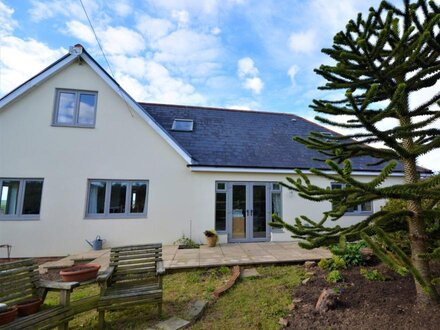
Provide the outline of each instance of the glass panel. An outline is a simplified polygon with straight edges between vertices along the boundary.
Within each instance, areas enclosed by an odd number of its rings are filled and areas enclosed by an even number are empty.
[[[272,193],[272,213],[277,215],[277,216],[281,217],[281,193],[279,192],[275,192],[277,193]]]
[[[215,228],[217,231],[221,231],[226,230],[226,193],[216,193],[216,203],[215,224]]]
[[[105,200],[106,182],[104,181],[91,181],[90,184],[89,198],[88,205],[88,213],[91,214],[104,214]]]
[[[252,212],[253,218],[253,238],[266,238],[266,186],[257,185],[253,185],[253,214]]]
[[[112,213],[125,213],[126,191],[127,193],[127,183],[125,182],[112,182],[111,185],[110,209],[109,212]]]
[[[145,209],[146,195],[147,187],[146,183],[139,182],[136,182],[132,183],[131,195],[130,204],[130,212],[133,213],[143,213]]]
[[[225,183],[217,183],[217,190],[225,190],[226,186],[225,188]]]
[[[8,181],[4,180],[2,184],[0,204],[0,215],[12,215],[17,214],[18,196],[20,181]]]
[[[281,189],[281,185],[279,183],[275,183],[272,185],[272,189],[275,190],[280,190]]]
[[[372,203],[370,202],[365,202],[367,203],[362,203],[361,206],[361,211],[364,212],[371,212],[372,210]]]
[[[246,185],[234,185],[232,189],[232,207],[233,211],[232,218],[232,239],[246,239]]]
[[[74,93],[60,92],[59,95],[59,99],[57,117],[56,122],[58,123],[62,123],[73,124],[74,122],[74,114],[75,110],[76,94]]]
[[[25,188],[23,202],[23,207],[22,214],[31,214],[36,215],[40,214],[40,206],[41,204],[43,181],[25,181]]]
[[[95,119],[96,96],[95,94],[80,94],[80,102],[79,107],[78,122],[79,124],[88,125],[94,125]]]
[[[176,119],[173,123],[172,129],[178,131],[192,131],[193,129],[193,121],[191,120],[180,120]]]

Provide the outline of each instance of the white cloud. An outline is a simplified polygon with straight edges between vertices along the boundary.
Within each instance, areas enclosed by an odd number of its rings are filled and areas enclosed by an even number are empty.
[[[245,88],[250,90],[257,94],[260,94],[261,90],[263,89],[264,85],[263,81],[258,77],[254,77],[252,78],[246,78],[243,85],[244,87]]]
[[[289,46],[292,51],[296,53],[310,53],[316,50],[317,44],[317,36],[315,30],[310,30],[303,32],[291,33],[289,40]]]
[[[253,60],[249,57],[241,58],[238,62],[238,74],[240,78],[243,78],[247,76],[257,76],[259,72],[257,68],[256,68]]]
[[[188,11],[184,10],[173,10],[172,13],[172,18],[174,18],[177,22],[180,27],[185,27],[188,25],[189,21],[190,20]]]
[[[32,0],[31,3],[32,7],[28,12],[32,21],[37,22],[49,19],[56,16],[61,15],[66,16],[70,18],[74,17],[75,19],[84,20],[86,19],[85,14],[79,1],[52,0],[52,1],[45,0],[45,1],[36,0]],[[83,1],[84,6],[88,12],[89,16],[93,16],[94,13],[98,11],[99,5],[97,1],[92,1]]]
[[[259,71],[255,65],[253,60],[249,57],[246,57],[239,60],[237,64],[238,68],[237,72],[239,77],[239,78],[243,80],[243,86],[244,88],[252,91],[257,94],[260,94],[264,86],[262,79],[258,77]]]
[[[114,27],[110,26],[104,30],[99,29],[97,33],[99,37],[105,51],[110,54],[120,54],[135,55],[145,49],[145,42],[142,36],[138,33],[133,30],[127,28],[122,26]]]
[[[157,41],[159,39],[169,34],[169,32],[173,29],[174,25],[169,21],[165,19],[155,18],[145,14],[137,17],[137,23],[136,27],[145,37],[145,38],[151,42]]]
[[[108,3],[109,8],[110,8],[118,15],[122,17],[125,17],[129,15],[133,12],[133,8],[130,0],[115,0]]]
[[[9,7],[2,2],[0,0],[0,37],[11,33],[17,25],[17,23],[12,17],[14,10],[10,7]]]
[[[0,94],[4,94],[21,84],[32,76],[35,75],[60,57],[68,52],[64,48],[52,49],[43,43],[32,39],[28,39],[24,40],[13,36],[7,36],[2,38],[0,65],[1,76],[0,83]]]
[[[220,28],[219,27],[215,27],[211,29],[211,34],[216,35],[218,35],[222,32]]]
[[[296,83],[295,78],[299,70],[299,67],[296,65],[292,65],[289,69],[287,73],[290,78],[292,86],[296,86]]]
[[[95,38],[91,29],[90,26],[78,21],[70,21],[66,23],[67,31],[69,34],[77,38],[90,44],[95,44]]]

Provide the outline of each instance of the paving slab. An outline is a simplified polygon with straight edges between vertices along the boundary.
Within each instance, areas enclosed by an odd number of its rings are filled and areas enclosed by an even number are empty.
[[[176,330],[183,329],[189,325],[190,323],[189,321],[176,317],[171,317],[171,318],[164,321],[162,321],[156,324],[156,328],[158,329],[165,330]]]
[[[206,300],[198,300],[192,304],[191,305],[187,313],[189,318],[190,318],[191,322],[194,322],[199,319],[202,315],[208,304],[208,301]]]
[[[241,273],[240,277],[243,278],[248,278],[261,277],[261,276],[260,272],[259,274],[256,268],[246,268],[241,271]]]

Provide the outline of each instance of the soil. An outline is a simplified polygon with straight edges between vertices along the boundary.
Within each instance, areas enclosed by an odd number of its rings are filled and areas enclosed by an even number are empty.
[[[315,266],[308,271],[315,273],[307,283],[296,288],[293,294],[294,307],[288,319],[290,324],[284,329],[381,329],[440,330],[440,305],[434,305],[416,309],[415,302],[415,286],[411,276],[403,277],[395,273],[383,265],[363,267],[370,270],[377,269],[383,274],[388,277],[388,281],[369,281],[360,274],[360,266],[341,271],[344,278],[344,282],[333,284],[328,283],[325,279],[327,272],[322,270]],[[314,309],[321,292],[325,288],[335,288],[339,295],[338,303],[335,309],[320,313]],[[440,268],[436,267],[436,273]]]

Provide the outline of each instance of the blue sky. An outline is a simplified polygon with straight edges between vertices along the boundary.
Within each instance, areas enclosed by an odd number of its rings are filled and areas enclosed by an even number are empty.
[[[285,112],[292,112],[310,119],[315,115],[308,107],[314,97],[325,98],[325,94],[316,90],[322,81],[313,73],[313,69],[330,60],[320,52],[321,48],[331,46],[333,35],[344,27],[348,20],[355,17],[358,12],[367,12],[369,7],[378,5],[380,0],[253,0],[143,0],[82,0],[85,6],[110,63],[111,70],[116,80],[138,101],[194,105]],[[81,43],[104,68],[109,70],[89,26],[79,0],[22,0],[18,1],[0,0],[0,97],[66,53],[71,45]],[[436,163],[429,157],[429,163],[440,164],[440,157],[436,155]]]

